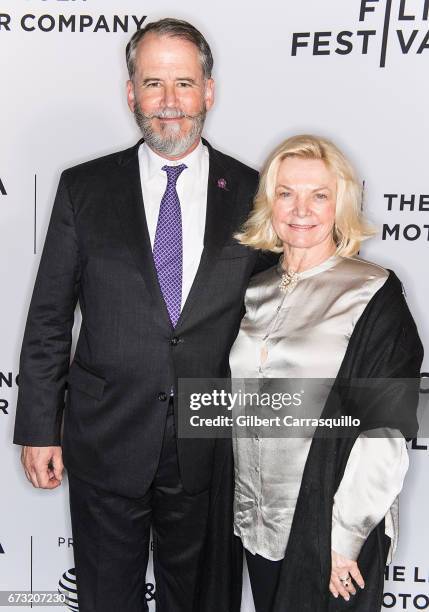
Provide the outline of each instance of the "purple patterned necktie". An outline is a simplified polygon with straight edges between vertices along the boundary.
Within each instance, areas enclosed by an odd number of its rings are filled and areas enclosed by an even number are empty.
[[[177,179],[186,167],[185,163],[177,166],[163,166],[162,168],[167,174],[167,186],[161,201],[153,249],[153,256],[161,289],[173,327],[175,327],[179,318],[181,310],[182,288],[183,252],[182,239],[182,223],[180,203],[176,187]]]

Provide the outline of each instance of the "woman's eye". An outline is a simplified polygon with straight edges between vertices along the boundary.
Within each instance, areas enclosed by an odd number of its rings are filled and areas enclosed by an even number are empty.
[[[316,196],[317,199],[322,200],[326,200],[327,198],[327,194],[323,193],[317,193]]]
[[[279,193],[279,197],[284,198],[290,197],[291,193],[287,191],[284,191]]]

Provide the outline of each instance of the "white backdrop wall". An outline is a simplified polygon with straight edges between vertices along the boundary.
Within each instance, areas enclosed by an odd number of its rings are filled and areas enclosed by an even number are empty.
[[[428,118],[429,0],[310,0],[250,2],[219,0],[215,2],[152,0],[3,0],[0,9],[1,146],[0,151],[0,239],[1,283],[0,388],[1,461],[0,468],[0,590],[56,590],[63,574],[72,582],[74,565],[66,481],[55,491],[34,490],[25,479],[19,460],[20,449],[11,445],[15,412],[19,351],[29,302],[59,174],[65,167],[132,145],[139,135],[126,105],[124,48],[133,31],[145,22],[169,15],[190,20],[206,34],[214,52],[217,102],[208,119],[205,136],[218,148],[259,169],[267,153],[285,136],[308,131],[334,139],[351,158],[365,183],[365,209],[368,217],[380,228],[380,235],[364,245],[362,256],[395,270],[402,280],[425,346],[429,345],[428,295],[429,181],[427,166]],[[410,444],[411,467],[401,499],[401,534],[399,548],[386,576],[384,608],[396,610],[429,610],[429,546],[427,510],[429,503],[426,474],[429,467],[428,440],[421,438]],[[247,584],[242,611],[251,612],[253,607]],[[150,570],[147,577],[149,600],[153,593],[153,578]],[[429,372],[427,356],[422,371]]]

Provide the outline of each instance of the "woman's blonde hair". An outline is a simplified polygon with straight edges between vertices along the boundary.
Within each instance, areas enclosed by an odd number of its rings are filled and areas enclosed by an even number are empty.
[[[340,256],[352,256],[358,252],[362,241],[375,234],[375,230],[366,222],[361,213],[362,188],[356,177],[354,170],[344,155],[333,143],[328,140],[311,135],[297,135],[287,139],[278,146],[269,157],[264,166],[260,178],[258,190],[255,197],[253,210],[239,233],[234,236],[240,243],[256,249],[261,249],[276,252],[282,252],[283,248],[282,243],[276,234],[272,225],[272,207],[275,197],[277,175],[281,162],[288,157],[322,160],[330,170],[334,172],[337,178],[336,209],[333,237],[337,247],[336,254]]]

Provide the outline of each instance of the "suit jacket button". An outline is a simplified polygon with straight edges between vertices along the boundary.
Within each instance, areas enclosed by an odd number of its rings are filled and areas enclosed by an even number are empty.
[[[167,395],[165,392],[160,392],[158,395],[158,400],[163,402],[166,401],[168,396]]]
[[[179,342],[179,338],[177,337],[173,337],[170,342],[172,346],[177,346]]]

